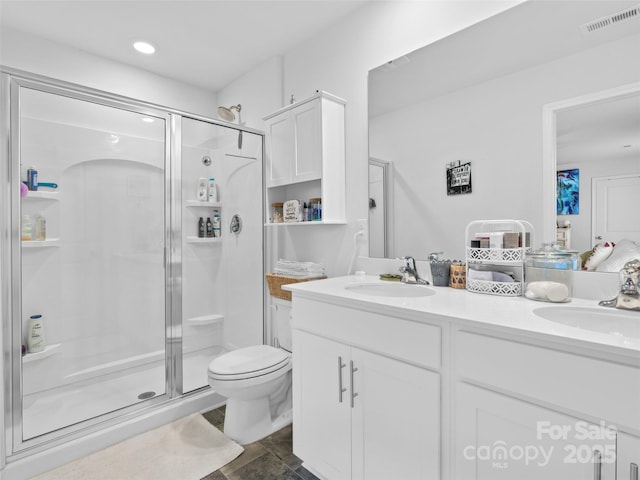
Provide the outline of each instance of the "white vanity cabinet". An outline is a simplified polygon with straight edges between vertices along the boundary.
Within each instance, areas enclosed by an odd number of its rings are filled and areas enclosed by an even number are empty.
[[[314,198],[322,198],[322,221],[313,224],[328,223],[345,223],[345,101],[322,90],[310,97],[286,106],[263,118],[265,125],[267,207],[270,208],[273,203],[296,199],[302,203]]]
[[[616,438],[615,430],[600,434],[600,426],[541,407],[534,404],[478,387],[463,383],[457,386],[456,445],[455,478],[482,480],[539,480],[597,480],[614,479]],[[595,472],[595,468],[600,468],[600,478]],[[590,432],[598,432],[590,438]],[[594,461],[599,462],[600,466],[596,467]]]
[[[417,323],[373,313],[302,299],[297,301],[294,296],[293,338],[294,452],[313,471],[330,480],[351,479],[368,480],[398,478],[430,480],[440,478],[440,375],[434,370],[440,367],[440,328],[435,326]],[[399,339],[412,339],[403,346]]]
[[[518,479],[573,480],[611,480],[631,477],[620,476],[620,472],[640,456],[637,439],[624,433],[624,429],[637,429],[640,425],[640,366],[633,360],[599,358],[586,351],[566,351],[559,346],[523,342],[520,338],[510,339],[482,332],[458,330],[455,336],[456,391],[455,450],[455,478],[482,480]]]
[[[633,436],[619,431],[617,439],[617,457],[616,480],[638,480],[640,477],[640,437]]]
[[[519,298],[507,298],[499,307],[483,296],[453,289],[438,289],[434,295],[421,299],[379,299],[351,293],[349,287],[362,281],[351,276],[293,285],[293,429],[294,451],[308,468],[327,480],[355,479],[504,480],[637,480],[640,457],[640,344],[634,338],[610,339],[576,330],[575,336],[542,323],[528,330],[529,322],[539,321],[528,310],[538,308],[538,303]],[[584,303],[574,298],[574,305]]]

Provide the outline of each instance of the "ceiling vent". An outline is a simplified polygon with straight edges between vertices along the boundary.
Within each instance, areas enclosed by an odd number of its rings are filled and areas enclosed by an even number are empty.
[[[580,27],[584,33],[592,33],[614,25],[623,21],[640,17],[640,5],[606,16],[583,25]]]

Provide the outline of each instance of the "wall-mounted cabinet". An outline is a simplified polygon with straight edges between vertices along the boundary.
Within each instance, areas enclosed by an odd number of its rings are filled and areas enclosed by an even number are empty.
[[[273,203],[296,199],[303,204],[313,198],[322,198],[322,220],[308,222],[308,224],[337,223],[345,223],[345,101],[326,92],[318,92],[312,96],[282,108],[264,118],[266,133],[266,155],[267,217],[271,225],[271,207]]]

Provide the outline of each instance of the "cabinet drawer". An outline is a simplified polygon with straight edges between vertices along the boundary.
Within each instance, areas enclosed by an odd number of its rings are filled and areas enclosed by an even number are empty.
[[[293,328],[310,332],[367,350],[410,362],[417,365],[437,369],[441,367],[441,327],[408,320],[310,300],[297,298],[294,294],[293,309]]]
[[[456,366],[459,378],[473,380],[485,385],[522,395],[611,422],[615,427],[625,425],[640,429],[640,369],[625,365],[477,334],[466,332],[456,332]]]

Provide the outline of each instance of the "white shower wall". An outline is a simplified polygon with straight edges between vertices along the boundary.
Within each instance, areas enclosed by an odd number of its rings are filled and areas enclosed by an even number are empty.
[[[198,217],[204,216],[204,220],[217,209],[221,215],[222,242],[214,244],[183,243],[182,257],[184,338],[186,352],[195,347],[194,342],[202,341],[199,337],[207,332],[206,326],[191,326],[188,320],[214,314],[224,316],[221,344],[225,350],[263,343],[263,281],[262,210],[256,208],[262,204],[262,136],[243,131],[242,148],[238,148],[238,131],[205,124],[196,120],[184,119],[182,123],[182,220],[183,236],[197,236]],[[200,177],[216,179],[220,209],[187,206],[189,201],[195,201],[198,181]],[[237,214],[242,220],[242,232],[237,235],[230,232],[231,217]],[[203,156],[211,158],[211,166],[202,163]],[[197,287],[207,285],[206,290]],[[203,374],[206,381],[206,369]]]

